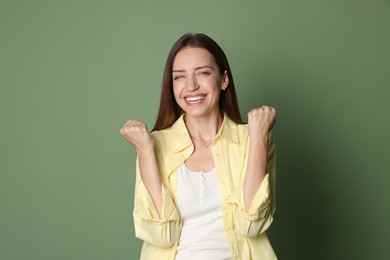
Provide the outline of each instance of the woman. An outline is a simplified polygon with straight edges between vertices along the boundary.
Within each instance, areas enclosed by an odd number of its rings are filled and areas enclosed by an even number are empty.
[[[177,259],[211,259],[215,260],[230,259],[277,259],[265,232],[271,224],[275,206],[275,148],[271,131],[276,115],[275,109],[265,106],[254,109],[248,113],[248,125],[243,124],[241,120],[231,71],[226,56],[220,47],[210,38],[203,34],[185,34],[173,45],[167,60],[163,78],[162,91],[158,117],[153,131],[149,134],[144,122],[129,119],[121,129],[121,135],[134,146],[137,156],[135,200],[134,217],[136,236],[144,241],[140,259]]]

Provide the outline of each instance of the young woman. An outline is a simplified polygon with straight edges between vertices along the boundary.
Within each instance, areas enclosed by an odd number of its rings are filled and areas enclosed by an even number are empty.
[[[248,114],[248,124],[242,124],[232,76],[226,56],[217,43],[204,34],[184,34],[173,46],[169,54],[164,72],[160,105],[157,121],[153,130],[150,134],[142,121],[128,120],[121,129],[121,135],[135,148],[137,155],[134,219],[136,236],[144,241],[140,259],[154,260],[183,259],[189,260],[262,259],[277,259],[265,232],[272,222],[275,206],[275,147],[271,131],[277,113],[273,107],[264,106],[251,110]]]

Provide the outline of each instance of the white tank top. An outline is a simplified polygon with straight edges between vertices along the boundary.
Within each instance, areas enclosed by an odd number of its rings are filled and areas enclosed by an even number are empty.
[[[184,163],[179,168],[178,174],[177,193],[177,205],[183,221],[182,229],[179,242],[177,249],[176,260],[230,260],[232,259],[224,229],[222,218],[222,200],[220,190],[218,186],[216,170],[214,169],[209,172],[194,172],[188,169]]]

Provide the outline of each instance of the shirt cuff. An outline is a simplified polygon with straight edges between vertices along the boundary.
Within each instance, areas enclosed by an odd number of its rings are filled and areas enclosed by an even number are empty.
[[[135,209],[140,218],[157,222],[162,222],[179,220],[180,218],[175,204],[171,196],[163,184],[162,187],[162,196],[163,200],[161,217],[159,215],[152,198],[149,193],[146,187],[141,180],[138,185],[136,192],[135,201]]]
[[[241,215],[246,218],[254,221],[259,219],[264,218],[268,215],[268,210],[271,202],[270,193],[269,174],[266,174],[254,196],[250,205],[249,210],[246,210],[245,205],[243,190],[241,190],[239,195],[240,199],[239,207]]]

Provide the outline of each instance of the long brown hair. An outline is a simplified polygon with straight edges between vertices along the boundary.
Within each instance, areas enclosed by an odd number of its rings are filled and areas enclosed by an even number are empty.
[[[228,85],[225,91],[220,91],[219,108],[222,115],[226,114],[231,120],[238,124],[243,123],[240,114],[236,95],[235,91],[233,78],[227,58],[224,52],[216,42],[208,36],[204,34],[193,34],[187,33],[178,39],[171,49],[167,59],[163,76],[162,88],[159,109],[157,119],[154,127],[152,131],[165,129],[171,126],[184,112],[176,102],[173,91],[173,85],[172,70],[175,57],[180,50],[187,46],[194,47],[203,48],[209,51],[214,58],[218,66],[220,74],[223,75],[226,70],[228,78]]]

